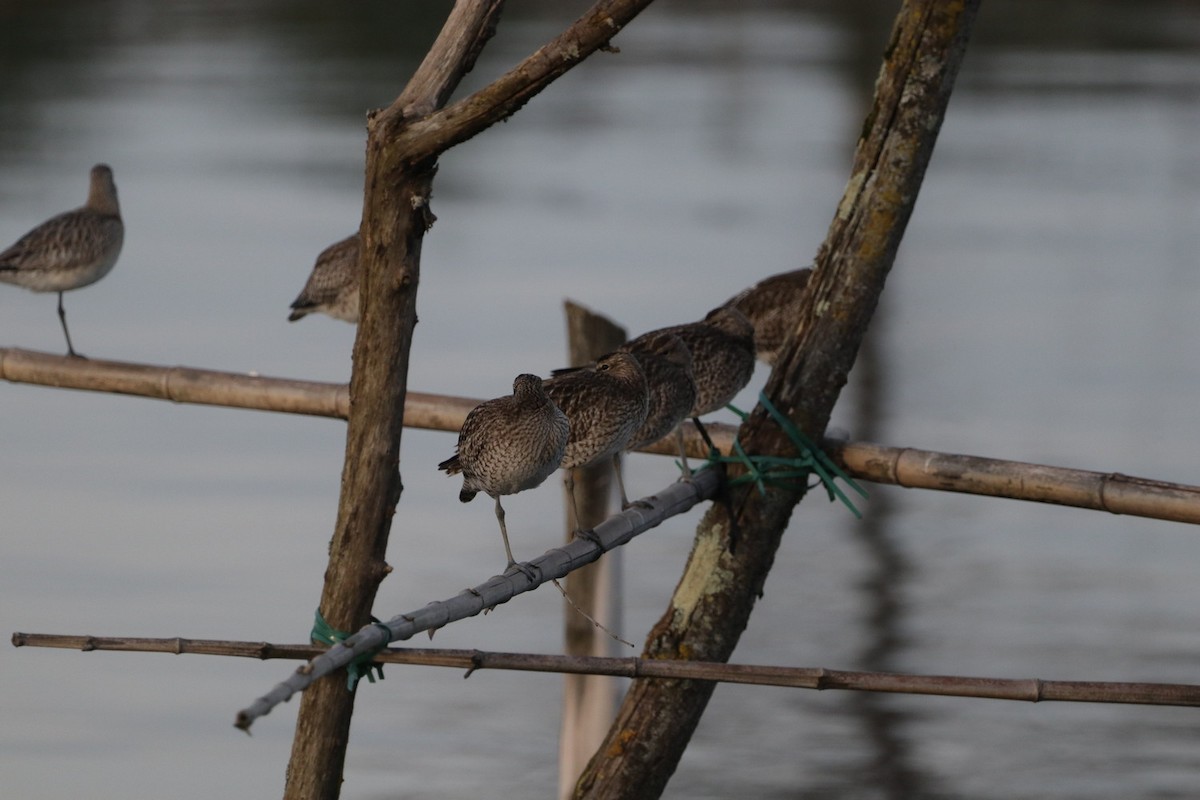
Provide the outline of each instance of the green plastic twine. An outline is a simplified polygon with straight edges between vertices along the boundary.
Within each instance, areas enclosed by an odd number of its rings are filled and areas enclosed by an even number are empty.
[[[793,422],[777,410],[761,391],[758,400],[770,416],[777,422],[796,448],[799,455],[795,457],[761,456],[749,456],[735,437],[733,444],[734,455],[718,456],[712,460],[728,463],[737,463],[746,467],[746,473],[730,481],[731,486],[753,483],[761,494],[765,495],[767,483],[783,483],[796,480],[807,480],[809,475],[815,474],[830,500],[838,499],[860,520],[862,515],[851,500],[836,483],[839,478],[863,498],[867,498],[867,492],[848,475],[819,447],[795,426]],[[726,406],[744,421],[749,415],[733,406]],[[807,487],[814,488],[816,483]]]
[[[384,679],[382,664],[373,662],[374,655],[383,650],[382,646],[376,649],[358,656],[347,665],[347,689],[353,691],[361,677],[365,676],[370,683],[375,683],[375,673],[380,680]],[[315,643],[331,646],[348,638],[352,634],[336,630],[326,621],[318,608],[315,614],[314,625],[309,638]],[[372,623],[380,623],[377,619],[372,616]],[[362,670],[363,665],[366,669]]]

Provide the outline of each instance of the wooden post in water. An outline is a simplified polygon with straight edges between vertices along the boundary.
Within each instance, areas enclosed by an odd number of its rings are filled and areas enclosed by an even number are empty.
[[[607,733],[615,714],[617,697],[617,680],[609,676],[585,675],[565,675],[559,765],[559,797],[569,797],[583,769]],[[621,554],[617,551],[606,554],[600,561],[572,573],[566,580],[566,589],[571,601],[602,624],[611,628],[619,627]],[[564,302],[568,336],[568,356],[571,367],[583,365],[619,347],[627,338],[625,330],[606,318],[568,300]],[[613,480],[612,465],[606,462],[574,470],[575,492],[583,529],[593,527],[607,518]],[[614,656],[615,641],[565,603],[564,636],[565,654],[575,656]],[[576,525],[569,499],[564,492],[566,512],[566,538],[570,542]]]

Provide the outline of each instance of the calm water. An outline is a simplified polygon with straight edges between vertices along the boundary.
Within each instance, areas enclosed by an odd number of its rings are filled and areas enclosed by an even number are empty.
[[[913,220],[862,359],[833,421],[858,439],[1199,482],[1200,226],[1200,17],[1189,3],[1021,3],[986,5]],[[128,230],[124,254],[110,277],[66,299],[77,349],[97,357],[345,381],[354,329],[323,317],[287,324],[287,309],[320,249],[358,227],[365,110],[391,101],[432,37],[447,4],[95,2],[0,5],[0,239],[5,245],[45,217],[83,201],[88,167],[103,159],[114,166]],[[610,314],[634,332],[694,318],[757,278],[808,262],[839,199],[892,4],[856,3],[868,21],[817,2],[742,4],[736,13],[671,2],[648,12],[617,39],[622,53],[594,58],[502,125],[445,156],[435,189],[437,224],[426,241],[410,384],[417,390],[495,397],[523,370],[545,373],[565,360],[561,300],[569,296]],[[299,641],[308,637],[336,507],[344,432],[342,423],[0,384],[0,630]],[[742,662],[1060,679],[1200,682],[1200,533],[1186,526],[997,500],[874,488],[865,523],[813,498],[799,510],[736,659]],[[1170,798],[1200,793],[1200,719],[1194,710],[887,697],[722,686],[668,790],[670,798],[790,797]],[[236,711],[289,672],[289,665],[204,658],[0,648],[0,768],[7,797],[278,797],[298,702],[274,711],[247,739],[230,727]],[[344,798],[548,797],[554,794],[559,682],[553,677],[394,668],[358,699]],[[452,434],[406,431],[402,449],[403,493],[377,612],[386,617],[450,594],[495,572],[503,553],[487,503],[462,504],[435,464],[452,450]],[[687,553],[698,510],[627,547],[624,636],[639,642],[662,610]],[[546,590],[438,633],[438,646],[558,652],[559,595]],[[470,86],[499,74],[571,17],[555,5],[515,4]],[[0,344],[62,352],[53,299],[0,285]],[[515,550],[528,558],[560,537],[560,494],[550,485],[505,502]],[[638,455],[628,461],[630,490],[652,491],[672,479],[667,461]]]

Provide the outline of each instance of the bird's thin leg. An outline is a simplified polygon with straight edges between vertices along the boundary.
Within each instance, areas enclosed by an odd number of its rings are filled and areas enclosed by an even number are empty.
[[[692,472],[688,463],[685,440],[682,425],[676,427],[676,437],[682,464],[682,470],[685,478],[692,478]]]
[[[68,347],[68,355],[72,357],[82,357],[74,351],[67,326],[64,306],[63,305],[63,291],[58,291],[58,303],[57,310],[64,333]]]
[[[582,526],[575,495],[575,484],[573,474],[573,469],[565,469],[564,485],[569,496],[574,523],[575,532],[581,531]]]
[[[613,456],[613,464],[621,496],[621,507],[623,511],[634,507],[647,509],[654,508],[652,504],[642,500],[629,501],[627,497],[623,481],[620,455],[618,454]]]
[[[613,454],[613,465],[619,489],[622,510],[628,509],[630,505],[623,482],[620,453]]]
[[[495,497],[495,513],[499,523],[505,549],[508,562],[507,567],[511,567],[516,563],[511,550],[505,524],[505,513],[501,505],[500,496]]]
[[[719,455],[719,451],[716,447],[706,429],[698,417],[693,417],[692,420],[699,434],[708,447],[710,456],[717,454]]]

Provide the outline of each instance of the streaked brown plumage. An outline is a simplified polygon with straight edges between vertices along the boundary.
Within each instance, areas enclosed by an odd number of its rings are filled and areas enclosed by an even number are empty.
[[[598,360],[594,368],[571,371],[545,380],[545,391],[563,411],[570,422],[571,432],[561,467],[567,471],[567,486],[574,506],[573,482],[570,470],[611,458],[624,496],[618,456],[645,421],[649,403],[645,376],[636,358],[628,352],[617,351]]]
[[[673,431],[690,413],[696,401],[697,393],[693,372],[693,361],[691,353],[684,341],[674,334],[652,334],[639,337],[619,348],[636,356],[646,378],[648,397],[648,408],[645,422],[632,436],[625,450],[634,450],[657,441]]]
[[[645,421],[633,434],[623,450],[634,450],[655,442],[672,432],[690,413],[696,398],[696,388],[692,372],[692,358],[689,350],[680,338],[672,334],[657,334],[651,333],[626,343],[618,351],[630,353],[635,357],[646,378],[648,402]],[[594,363],[583,367],[554,370],[554,375],[561,376],[580,371],[594,371],[597,367]],[[629,501],[621,485],[622,507],[629,507]],[[681,458],[687,459],[681,447]]]
[[[812,268],[806,267],[768,277],[730,299],[725,305],[736,308],[744,314],[754,327],[754,336],[757,358],[769,365],[774,365],[785,339],[795,327],[799,314],[799,308],[806,295],[812,272]]]
[[[484,401],[469,413],[460,431],[455,455],[439,464],[438,468],[452,475],[460,473],[464,476],[459,500],[467,503],[482,491],[495,499],[495,511],[500,527],[509,565],[514,563],[500,497],[536,487],[560,466],[571,433],[568,418],[548,395],[539,376],[521,373],[514,381],[512,395]]]
[[[710,311],[702,321],[667,327],[642,335],[639,339],[654,335],[671,334],[682,340],[691,353],[693,374],[696,386],[697,398],[688,416],[698,417],[721,408],[730,402],[752,377],[755,359],[753,327],[740,311],[723,306]]]
[[[359,319],[359,259],[361,244],[360,234],[356,233],[333,244],[320,253],[302,291],[291,305],[290,321],[296,321],[311,313],[324,313],[333,318],[356,324]]]
[[[123,243],[124,229],[111,167],[100,163],[91,169],[88,197],[85,205],[51,218],[27,233],[0,255],[0,281],[20,286],[36,292],[58,292],[58,313],[70,355],[77,356],[70,339],[62,299],[62,292],[92,284],[105,276],[116,263]]]

